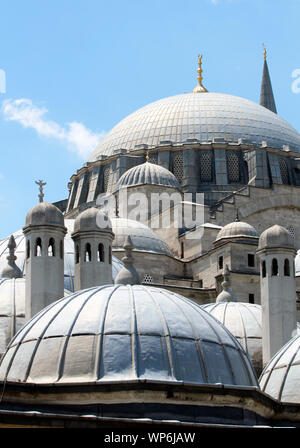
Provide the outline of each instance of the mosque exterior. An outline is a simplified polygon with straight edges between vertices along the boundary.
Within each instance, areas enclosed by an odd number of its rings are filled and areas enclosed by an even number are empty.
[[[235,96],[208,92],[202,84],[202,56],[198,62],[198,83],[193,92],[158,100],[131,114],[114,127],[98,145],[89,160],[70,178],[68,198],[53,204],[44,201],[44,182],[39,181],[39,202],[27,214],[24,227],[0,242],[0,427],[144,427],[163,425],[169,427],[300,427],[300,338],[299,333],[300,251],[300,134],[278,115],[276,107],[265,52],[260,104]],[[185,217],[199,215],[202,219],[186,221]]]

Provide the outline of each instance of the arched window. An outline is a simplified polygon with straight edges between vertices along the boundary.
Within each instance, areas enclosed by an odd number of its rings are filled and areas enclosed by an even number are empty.
[[[223,256],[219,256],[218,261],[218,265],[219,269],[223,269]]]
[[[85,250],[85,256],[84,261],[87,262],[91,262],[92,260],[91,247],[90,243],[86,243]]]
[[[213,155],[212,151],[201,151],[200,154],[200,178],[202,182],[208,182],[212,181],[213,173]]]
[[[109,248],[109,264],[112,264],[112,249],[110,245]]]
[[[290,264],[288,259],[285,259],[284,262],[284,276],[290,276]]]
[[[48,256],[53,257],[55,257],[55,242],[53,238],[51,238],[49,239],[48,248]]]
[[[227,165],[228,179],[229,183],[241,182],[240,181],[240,173],[239,154],[235,151],[226,151],[227,161]]]
[[[63,259],[64,253],[63,241],[61,239],[60,244],[60,258]]]
[[[272,276],[277,276],[278,274],[278,263],[277,259],[273,258],[275,259],[272,259]]]
[[[266,276],[266,262],[267,261],[263,260],[261,265],[262,271],[262,277],[265,278]]]
[[[184,172],[184,167],[183,156],[182,152],[177,152],[179,153],[175,153],[173,157],[173,174],[175,175],[179,182],[180,182],[183,180]]]
[[[30,242],[31,241],[27,240],[26,253],[26,257],[27,259],[30,258]]]
[[[37,238],[35,244],[34,255],[37,256],[41,256],[42,254],[42,243],[41,238]]]
[[[101,242],[98,246],[98,261],[103,262],[105,261],[105,258],[104,247],[102,243]]]
[[[75,249],[75,262],[76,264],[79,263],[80,257],[79,246],[80,245],[76,244]]]

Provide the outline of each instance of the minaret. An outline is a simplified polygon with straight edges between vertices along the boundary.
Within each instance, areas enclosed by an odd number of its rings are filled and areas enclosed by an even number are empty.
[[[217,296],[216,303],[223,302],[237,302],[237,298],[233,292],[230,288],[231,283],[230,282],[230,273],[227,263],[224,270],[223,278],[224,276],[224,280],[221,285],[222,285],[222,289],[221,293]]]
[[[281,348],[285,344],[292,338],[296,329],[296,289],[294,267],[294,259],[296,252],[292,239],[288,231],[279,225],[275,225],[261,233],[257,253],[260,259],[262,322],[263,354],[263,364],[266,365],[270,360]]]
[[[15,255],[15,251],[16,245],[15,240],[13,235],[10,236],[8,244],[9,254],[7,257],[7,264],[3,269],[0,277],[12,279],[13,278],[23,278],[22,273],[18,266],[17,266],[15,262],[17,258]]]
[[[23,232],[25,236],[26,246],[26,299],[25,316],[27,320],[44,308],[56,300],[64,296],[64,238],[67,231],[64,225],[64,218],[60,210],[52,204],[43,201],[43,186],[46,184],[40,181],[36,183],[40,186],[39,200],[39,204],[34,207],[27,213],[25,226]]]
[[[208,92],[207,90],[202,84],[203,79],[202,74],[203,70],[202,69],[202,55],[198,55],[198,66],[197,73],[198,71],[198,76],[197,78],[198,82],[197,86],[193,89],[193,93],[199,93]]]
[[[261,105],[268,109],[277,114],[277,110],[276,108],[275,101],[273,93],[271,81],[268,68],[267,61],[267,54],[265,46],[264,48],[264,62],[262,80],[261,86],[260,101],[260,105]]]
[[[140,284],[140,278],[138,273],[135,268],[133,263],[134,261],[132,255],[133,246],[131,238],[128,234],[124,244],[125,255],[122,259],[124,265],[118,274],[115,279],[115,284],[119,284],[132,285]]]
[[[72,236],[75,248],[75,272],[74,285],[75,291],[97,286],[112,284],[112,243],[114,236],[109,218],[105,214],[95,207],[91,207],[80,213],[75,220]]]

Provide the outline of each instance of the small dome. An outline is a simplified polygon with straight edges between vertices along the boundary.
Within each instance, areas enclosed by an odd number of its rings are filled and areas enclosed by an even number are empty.
[[[288,230],[283,227],[278,225],[275,225],[263,231],[259,239],[258,250],[270,248],[294,248],[294,243],[292,238]]]
[[[29,211],[26,216],[26,226],[33,225],[33,226],[44,225],[51,225],[64,227],[64,218],[62,213],[57,207],[50,203],[46,202],[40,202]]]
[[[172,256],[171,252],[167,244],[149,227],[137,221],[119,217],[111,217],[112,226],[115,237],[112,244],[114,249],[123,249],[127,235],[131,237],[132,243],[135,251],[142,251],[163,254]]]
[[[95,384],[146,380],[164,383],[170,382],[180,384],[184,381],[198,385],[221,383],[225,385],[258,386],[252,366],[242,347],[226,328],[194,302],[179,295],[163,289],[138,285],[131,286],[121,285],[109,285],[81,291],[57,301],[31,319],[13,339],[1,361],[0,368],[0,381],[39,384]]]
[[[65,225],[68,231],[64,240],[64,286],[66,290],[74,291],[74,243],[71,237],[74,226],[74,219],[65,219]],[[16,242],[16,246],[15,255],[17,256],[16,265],[20,268],[22,276],[26,277],[26,254],[25,239],[22,229],[13,234]],[[7,265],[7,256],[9,252],[7,247],[8,245],[9,237],[6,238],[0,241],[0,279],[2,270]],[[112,274],[114,279],[123,266],[123,262],[116,257],[112,255]]]
[[[299,327],[298,330],[298,334],[282,347],[276,355],[271,360],[264,369],[260,378],[260,386],[262,391],[276,399],[283,402],[294,403],[300,404],[300,340]]]
[[[148,162],[137,166],[130,169],[123,174],[118,181],[116,186],[116,190],[120,188],[137,186],[140,185],[156,185],[168,187],[178,189],[176,190],[181,190],[181,187],[176,177],[170,171],[163,167],[159,165]]]
[[[104,231],[111,232],[111,222],[109,218],[101,211],[95,207],[90,207],[79,214],[76,218],[74,224],[74,233],[80,231]]]
[[[254,227],[249,224],[245,222],[239,221],[235,221],[233,222],[228,224],[223,227],[218,234],[216,239],[215,242],[220,242],[221,240],[235,238],[247,238],[258,239],[259,235]]]
[[[262,369],[262,309],[260,305],[240,302],[222,302],[203,305],[202,308],[208,312],[221,322],[233,335],[240,343],[249,357],[257,373],[260,374]]]

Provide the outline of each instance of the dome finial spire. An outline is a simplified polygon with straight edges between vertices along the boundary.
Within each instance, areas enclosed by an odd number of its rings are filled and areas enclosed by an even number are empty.
[[[43,190],[43,188],[47,183],[42,180],[38,180],[40,181],[35,181],[36,184],[39,185],[39,193],[38,198],[39,196],[39,202],[43,202],[44,195]]]
[[[203,77],[202,74],[203,70],[202,69],[202,59],[203,55],[201,54],[202,55],[198,55],[198,68],[197,70],[198,74],[197,81],[198,79],[198,84],[193,91],[193,93],[196,93],[207,92],[207,90],[202,84]]]
[[[148,164],[149,160],[149,152],[147,149],[146,156],[146,161]]]
[[[15,255],[16,243],[13,235],[11,235],[9,239],[8,245],[7,247],[9,251],[9,255],[7,257],[7,264],[3,269],[1,275],[5,278],[20,278],[22,277],[22,273],[18,266],[15,263],[15,262],[17,258]]]

